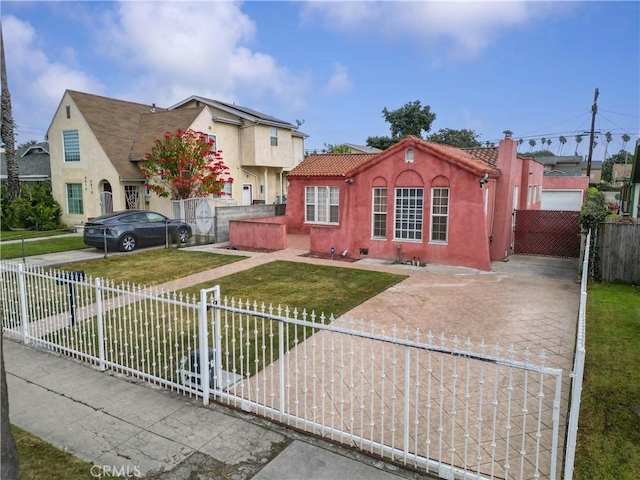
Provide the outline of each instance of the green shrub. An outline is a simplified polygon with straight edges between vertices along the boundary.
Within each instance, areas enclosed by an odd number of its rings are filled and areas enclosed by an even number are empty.
[[[17,228],[33,229],[41,231],[52,230],[62,228],[60,220],[62,212],[61,207],[53,197],[50,183],[38,185],[31,185],[24,183],[21,186],[21,196],[9,204],[8,191],[6,186],[2,186],[1,193],[1,201],[2,229]]]

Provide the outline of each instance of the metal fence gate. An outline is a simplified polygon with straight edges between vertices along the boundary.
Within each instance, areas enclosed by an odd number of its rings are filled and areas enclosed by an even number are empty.
[[[95,364],[102,370],[109,369],[188,395],[199,395],[205,404],[211,399],[264,417],[445,478],[560,479],[563,417],[561,403],[562,370],[546,367],[544,351],[540,354],[438,335],[413,329],[394,330],[388,334],[376,328],[373,322],[325,316],[289,308],[221,298],[219,286],[193,296],[87,278],[74,272],[48,271],[0,261],[0,299],[3,311],[3,329],[8,336]]]
[[[573,211],[526,210],[516,210],[515,215],[514,240],[514,254],[536,255],[569,258],[578,258],[580,253],[580,237],[579,212]]]

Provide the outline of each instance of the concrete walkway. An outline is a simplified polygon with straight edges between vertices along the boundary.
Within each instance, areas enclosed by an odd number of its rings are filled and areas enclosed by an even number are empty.
[[[374,479],[421,478],[418,474],[324,441],[294,432],[253,416],[217,405],[203,407],[201,401],[144,384],[132,383],[129,378],[102,373],[87,365],[5,340],[5,358],[7,365],[12,422],[51,443],[97,465],[128,468],[149,478],[320,479]],[[418,267],[371,260],[353,263],[300,256],[305,252],[304,238],[289,243],[293,248],[271,253],[241,252],[211,245],[190,248],[196,250],[249,257],[240,261],[160,285],[167,290],[175,290],[217,278],[275,260],[286,260],[406,274],[408,279],[357,307],[346,315],[389,324],[406,325],[447,335],[473,339],[545,350],[549,357],[548,364],[570,371],[578,306],[577,261],[515,256],[508,262],[494,264],[492,272],[433,265]],[[53,254],[31,259],[30,263],[43,266],[59,264],[61,260]],[[102,257],[100,251],[77,251],[77,261]],[[563,397],[568,394],[566,375]]]
[[[215,478],[276,480],[311,479],[349,479],[396,480],[421,476],[335,445],[290,431],[248,415],[217,405],[203,407],[201,401],[145,384],[133,383],[128,378],[102,373],[87,365],[55,354],[5,340],[4,348],[10,404],[11,422],[56,446],[98,466],[92,472],[114,470],[127,473],[131,476],[161,479]]]

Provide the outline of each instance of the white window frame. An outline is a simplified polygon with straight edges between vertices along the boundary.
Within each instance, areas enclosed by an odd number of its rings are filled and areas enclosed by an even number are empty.
[[[433,187],[431,190],[431,203],[430,226],[430,243],[443,244],[448,244],[448,231],[449,233],[448,225],[450,205],[450,191],[449,187]],[[443,219],[444,217],[445,238],[433,238],[436,233],[434,228],[436,219]],[[446,200],[446,205],[442,205],[442,201],[436,202],[437,199],[442,200]],[[446,195],[442,195],[442,192],[446,192]]]
[[[305,189],[305,223],[314,224],[339,225],[339,187],[335,186],[307,186]],[[332,213],[333,211],[335,220],[332,222]],[[310,197],[309,193],[312,193],[312,197]]]
[[[220,193],[216,198],[221,198],[232,199],[233,197],[233,183],[231,182],[225,182],[223,188]]]
[[[420,187],[396,187],[395,192],[394,215],[394,226],[393,239],[397,241],[408,242],[418,242],[422,243],[423,239],[424,221],[424,188]]]
[[[371,229],[372,239],[386,239],[387,237],[388,202],[388,187],[374,187],[372,190],[372,214]],[[383,226],[383,235],[376,234],[376,219],[379,220],[378,224]],[[376,202],[377,199],[384,200],[384,206],[381,201]]]
[[[278,131],[277,127],[270,127],[270,145],[273,146],[278,146]]]
[[[214,144],[214,146],[213,151],[217,153],[220,150],[219,147],[218,141],[217,134],[204,134],[205,136],[206,141],[213,140]]]
[[[77,163],[81,161],[80,147],[79,142],[79,132],[76,128],[75,130],[63,130],[62,132],[63,154],[65,163]],[[72,146],[76,146],[67,143],[68,140],[70,142],[75,140],[77,147],[77,159],[69,159],[71,153],[76,153],[70,151]],[[75,134],[75,139],[68,139],[66,134]]]
[[[82,183],[65,183],[65,189],[67,208],[67,213],[71,215],[84,215],[83,196],[83,192]],[[71,206],[70,189],[75,186],[77,186],[77,190],[80,194],[80,199],[73,198],[74,202],[78,202],[76,206],[79,206],[79,212],[72,212],[70,206]]]

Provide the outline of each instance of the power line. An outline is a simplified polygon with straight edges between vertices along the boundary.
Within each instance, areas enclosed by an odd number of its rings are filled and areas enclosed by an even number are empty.
[[[603,111],[608,113],[612,113],[617,115],[626,116],[634,118],[640,118],[640,116],[638,115],[634,115],[622,113],[616,112],[611,111],[603,109],[600,109],[601,113]]]

